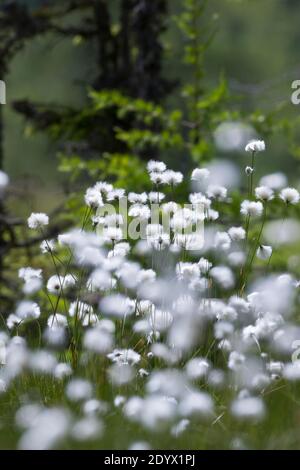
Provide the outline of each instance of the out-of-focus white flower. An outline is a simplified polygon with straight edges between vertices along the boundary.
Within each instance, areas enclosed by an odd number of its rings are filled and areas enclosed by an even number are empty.
[[[117,227],[110,226],[104,228],[103,233],[104,239],[108,242],[117,242],[122,240],[123,238],[123,232],[121,228]]]
[[[158,185],[162,184],[167,183],[166,176],[166,174],[165,173],[155,172],[151,172],[149,176],[150,176],[150,179],[153,184]]]
[[[112,190],[113,192],[113,188],[112,184],[105,182],[104,182],[100,181],[102,182],[97,182],[94,186],[95,190],[97,190],[100,194],[105,195],[109,194]]]
[[[245,150],[247,152],[260,152],[265,151],[266,147],[265,142],[262,140],[252,140],[246,145]]]
[[[202,392],[191,392],[186,394],[179,404],[179,412],[182,416],[186,416],[188,417],[192,416],[211,417],[213,416],[214,408],[214,404],[212,399],[210,395],[206,393]]]
[[[210,199],[211,198],[221,201],[224,201],[227,197],[227,188],[217,185],[209,185],[207,189],[207,195]]]
[[[69,310],[69,314],[71,317],[75,317],[80,320],[83,326],[86,326],[94,324],[98,322],[98,317],[94,313],[93,307],[90,305],[84,302],[80,301],[75,301],[70,304]]]
[[[141,356],[133,350],[131,349],[116,349],[111,353],[106,356],[114,363],[121,364],[126,364],[135,365],[139,363],[141,359]]]
[[[16,316],[21,320],[25,320],[36,319],[40,317],[41,311],[40,313],[40,308],[37,303],[25,300],[20,303],[17,307],[16,312]]]
[[[256,254],[259,259],[264,260],[268,260],[271,256],[273,251],[271,246],[264,245],[260,245],[258,249],[257,250]]]
[[[0,171],[0,198],[3,197],[3,193],[4,194],[7,187],[9,183],[9,178],[7,174],[1,170]]]
[[[300,362],[298,361],[294,362],[296,363],[289,363],[284,366],[283,370],[283,374],[284,378],[292,382],[300,380]]]
[[[48,328],[49,327],[51,328],[64,327],[62,328],[67,327],[68,324],[66,316],[65,316],[61,314],[57,313],[54,315],[50,315],[47,321]]]
[[[225,289],[229,289],[233,288],[235,282],[233,274],[230,268],[229,268],[225,266],[216,266],[210,270],[210,274],[213,279],[223,288]]]
[[[38,229],[43,227],[49,224],[49,216],[44,213],[32,213],[28,219],[27,221],[28,223],[28,227],[32,229]]]
[[[144,204],[147,202],[148,198],[147,194],[145,192],[140,194],[132,192],[130,192],[128,196],[128,199],[130,203],[137,204]]]
[[[54,371],[54,377],[60,380],[61,380],[72,375],[72,369],[70,365],[71,364],[63,363],[58,363],[55,368]]]
[[[87,206],[95,209],[103,206],[104,205],[102,196],[100,191],[94,187],[92,188],[88,188],[85,194],[85,202]]]
[[[233,267],[237,267],[241,266],[245,263],[246,259],[246,256],[244,252],[242,251],[237,251],[229,253],[228,258],[228,263]]]
[[[150,160],[147,165],[147,169],[149,173],[156,172],[163,172],[166,170],[166,166],[164,162],[152,160]]]
[[[286,204],[290,204],[294,205],[298,204],[298,203],[300,199],[300,195],[298,191],[294,188],[293,188],[287,187],[289,188],[284,188],[280,193],[280,197]]]
[[[120,294],[113,294],[102,299],[99,305],[100,311],[107,315],[118,317],[124,317],[128,315],[132,315],[135,311],[136,305],[135,301],[124,296]]]
[[[96,327],[89,330],[85,333],[83,343],[84,347],[88,350],[100,354],[104,354],[111,350],[113,346],[113,337],[111,333],[104,329],[100,327]]]
[[[231,243],[231,239],[227,232],[217,232],[215,236],[214,245],[217,250],[227,251],[230,249]]]
[[[245,357],[244,355],[236,351],[232,351],[229,356],[228,364],[228,368],[234,371],[238,370],[240,366],[244,363],[246,358]]]
[[[188,377],[192,380],[198,380],[206,377],[211,366],[208,360],[204,358],[193,358],[188,361],[185,367]]]
[[[90,382],[84,379],[76,378],[77,379],[72,379],[67,385],[66,390],[66,394],[68,398],[72,401],[76,402],[85,400],[91,398],[92,394],[93,388]]]
[[[151,215],[151,211],[149,207],[147,205],[141,204],[133,204],[135,205],[131,206],[128,212],[129,217],[134,217],[138,218],[142,220],[147,220],[149,219]]]
[[[232,404],[231,408],[231,412],[235,418],[243,420],[251,420],[258,421],[264,418],[265,414],[265,407],[264,403],[262,399],[258,397],[250,397],[246,398],[239,398],[235,400]]]
[[[108,202],[115,201],[113,200],[118,200],[124,197],[125,195],[125,190],[123,189],[113,189],[107,193],[107,198],[106,198]]]
[[[221,123],[217,128],[214,133],[214,138],[217,146],[221,151],[225,152],[236,151],[244,149],[246,144],[254,135],[254,129],[249,125],[242,122],[234,121],[227,121]]]
[[[176,415],[176,404],[165,398],[159,395],[151,395],[143,399],[139,397],[131,397],[127,402],[124,408],[124,413],[127,418],[135,422],[138,422],[148,429],[153,430],[163,427],[170,422],[173,421]]]
[[[213,264],[206,259],[202,257],[199,261],[198,264],[200,271],[203,274],[207,274],[210,269],[211,269],[212,265]]]
[[[263,211],[263,207],[262,203],[258,201],[258,202],[246,200],[244,200],[241,205],[241,214],[245,216],[258,217],[262,215]]]
[[[259,199],[263,201],[269,201],[273,199],[274,197],[274,193],[272,189],[267,186],[260,186],[255,189],[255,194],[257,199]]]
[[[179,262],[176,266],[176,273],[179,279],[186,280],[190,280],[194,278],[198,278],[200,275],[200,270],[199,265],[195,263],[183,262]]]
[[[176,172],[172,170],[167,170],[164,174],[164,182],[173,186],[175,186],[179,184],[183,181],[183,174],[180,172]]]
[[[27,268],[20,268],[18,273],[19,277],[20,278],[27,282],[35,278],[41,279],[42,277],[42,270],[40,269],[34,269],[30,267],[25,267]]]
[[[246,234],[245,230],[241,227],[231,227],[228,231],[229,237],[230,235],[231,240],[236,241],[240,241],[245,239],[246,235]]]
[[[75,286],[76,282],[76,278],[72,275],[71,274],[67,274],[67,275],[63,277],[63,276],[54,275],[50,277],[47,283],[47,288],[50,293],[58,295],[63,290],[67,290]]]
[[[274,190],[274,191],[279,190],[283,188],[287,185],[287,178],[285,174],[280,172],[275,173],[271,174],[265,176],[261,178],[260,183],[261,186],[266,186]]]
[[[128,450],[131,451],[146,451],[151,449],[151,445],[144,441],[137,441],[135,442],[129,446]]]
[[[40,245],[41,252],[44,253],[49,253],[54,251],[55,249],[55,241],[53,240],[44,240]]]
[[[210,175],[210,174],[209,170],[204,168],[205,169],[197,169],[193,170],[191,178],[193,181],[202,182],[208,179]]]
[[[165,194],[164,194],[160,192],[157,192],[153,191],[155,192],[150,192],[148,195],[149,202],[153,204],[158,204],[162,202],[165,198]]]
[[[20,450],[46,450],[54,448],[68,433],[70,422],[70,417],[66,410],[58,408],[54,408],[46,409],[37,412],[35,418],[29,426],[29,427],[20,439],[18,446]]]

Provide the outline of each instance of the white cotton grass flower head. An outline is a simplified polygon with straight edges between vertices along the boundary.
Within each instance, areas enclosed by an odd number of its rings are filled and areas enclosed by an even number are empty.
[[[204,379],[207,375],[211,367],[211,365],[209,361],[205,358],[199,358],[201,357],[197,358],[190,359],[187,363],[185,367],[187,375],[191,380],[195,380]]]
[[[264,245],[260,245],[257,250],[256,255],[259,259],[264,260],[269,260],[272,254],[272,250],[273,251],[271,246]]]
[[[179,412],[181,416],[187,417],[198,416],[202,418],[212,418],[214,414],[214,404],[213,400],[209,394],[204,392],[196,392],[192,392],[186,393],[184,397],[181,401],[179,405]]]
[[[236,121],[225,121],[218,125],[218,126],[214,132],[214,138],[217,148],[224,152],[229,152],[243,150],[246,144],[254,135],[254,129],[249,125],[242,122]]]
[[[114,341],[113,336],[110,331],[105,328],[98,326],[98,327],[90,329],[86,332],[84,336],[83,343],[84,347],[89,351],[100,354],[105,354],[109,352],[113,347]]]
[[[94,186],[95,189],[104,196],[106,196],[114,189],[112,184],[108,183],[104,181],[98,181]]]
[[[93,307],[85,302],[79,301],[75,301],[70,304],[69,311],[69,315],[74,318],[80,320],[83,326],[86,326],[94,324],[98,322],[98,317],[94,313]]]
[[[164,193],[152,191],[148,195],[149,202],[153,204],[158,204],[162,202],[165,198],[166,197]]]
[[[129,217],[137,218],[145,221],[149,219],[151,215],[151,211],[149,207],[147,205],[143,204],[135,204],[131,206],[128,212]]]
[[[50,315],[47,321],[47,323],[48,327],[53,328],[58,328],[56,327],[64,328],[68,326],[68,324],[67,317],[64,315],[59,313],[55,313],[55,314]]]
[[[92,397],[93,389],[92,384],[87,380],[79,378],[75,378],[71,380],[70,381],[66,387],[66,395],[68,399],[74,402],[78,402],[89,399]]]
[[[46,253],[50,253],[54,251],[55,251],[55,241],[53,240],[43,240],[40,245],[41,252],[44,254]]]
[[[231,245],[231,239],[227,232],[217,232],[215,236],[214,242],[214,246],[215,250],[226,251],[227,251],[230,249]]]
[[[130,203],[137,204],[146,204],[148,200],[148,196],[147,193],[143,192],[144,193],[138,193],[130,192],[128,195],[128,199]]]
[[[77,441],[82,442],[86,441],[90,441],[101,438],[103,431],[103,424],[97,417],[93,416],[88,416],[80,419],[72,425],[71,436]]]
[[[108,354],[107,353],[108,360],[109,359],[114,363],[121,365],[137,365],[141,360],[141,355],[131,349],[115,349],[114,351]]]
[[[227,259],[230,266],[235,267],[235,268],[240,267],[245,264],[246,258],[246,254],[242,251],[231,251],[233,252],[229,253]]]
[[[24,268],[20,268],[19,271],[19,278],[23,279],[25,283],[24,282],[23,290],[24,294],[29,295],[30,295],[36,292],[41,289],[42,285],[42,270],[40,269],[35,269],[28,267]]]
[[[210,175],[210,173],[208,169],[204,168],[202,169],[194,169],[191,176],[191,180],[194,181],[202,183],[208,179]]]
[[[299,203],[300,197],[299,191],[298,190],[294,188],[289,187],[281,190],[279,197],[287,204],[295,205]]]
[[[107,291],[115,288],[117,282],[115,278],[111,275],[111,273],[106,270],[99,268],[92,272],[87,282],[87,289],[93,292],[98,291]]]
[[[226,266],[214,266],[210,271],[210,275],[215,282],[221,286],[224,290],[230,289],[234,287],[235,281],[233,273],[231,269]]]
[[[86,205],[91,208],[96,209],[100,207],[103,207],[104,204],[102,196],[100,191],[94,187],[90,188],[88,188],[86,192],[84,197]]]
[[[246,237],[246,233],[244,228],[242,227],[232,227],[228,230],[228,234],[232,241],[238,242],[244,240]]]
[[[32,213],[28,219],[27,221],[28,223],[28,227],[31,229],[41,229],[49,224],[49,218],[47,214],[43,213]]]
[[[248,177],[249,176],[252,174],[253,174],[254,170],[252,167],[248,166],[247,165],[245,169],[245,173]]]
[[[111,381],[114,386],[122,386],[127,384],[131,382],[135,377],[135,372],[133,368],[133,367],[128,364],[122,364],[117,363],[109,367],[107,371],[109,380]]]
[[[166,184],[167,182],[166,177],[166,173],[154,172],[153,172],[149,174],[151,182],[155,185],[158,186],[156,185]]]
[[[58,444],[67,436],[71,422],[69,414],[65,409],[59,408],[44,408],[38,410],[33,414],[34,418],[28,425],[26,430],[19,441],[18,448],[21,450],[46,450],[53,449]]]
[[[232,162],[227,160],[221,159],[215,159],[206,166],[210,173],[209,180],[209,184],[214,185],[220,186],[228,188],[231,188],[239,186],[240,179],[241,177],[239,168]]]
[[[246,145],[245,150],[247,152],[255,153],[258,152],[262,152],[266,150],[266,146],[264,141],[262,140],[252,140]]]
[[[31,353],[29,357],[28,366],[33,372],[37,374],[52,375],[57,364],[57,360],[53,353],[45,350],[38,350]]]
[[[136,308],[136,302],[133,300],[120,294],[113,294],[105,297],[101,300],[99,305],[100,313],[102,313],[109,316],[122,318],[133,314]]]
[[[255,194],[256,198],[264,202],[272,200],[274,197],[274,191],[270,188],[267,186],[260,186],[255,189]]]
[[[292,382],[296,382],[300,381],[300,362],[298,359],[296,362],[292,363],[288,363],[283,366],[283,364],[282,363],[283,368],[282,373],[284,378],[289,381]]]
[[[264,237],[269,244],[275,246],[286,245],[296,243],[300,240],[300,224],[298,220],[290,218],[287,218],[283,220],[276,220],[268,222],[265,227],[264,232]]]
[[[172,170],[168,170],[164,172],[164,182],[172,186],[175,186],[179,184],[183,181],[183,174],[180,172],[176,172]]]
[[[0,171],[0,198],[2,198],[9,184],[9,178],[7,174],[1,170]]]
[[[247,216],[255,217],[259,217],[262,215],[263,211],[263,204],[259,201],[254,201],[244,200],[241,205],[241,209],[240,211],[242,215]]]
[[[131,444],[128,449],[130,451],[144,451],[151,450],[151,448],[150,444],[145,441],[136,441]]]
[[[55,368],[54,371],[54,377],[59,380],[63,380],[71,376],[73,371],[72,372],[72,367],[67,363],[58,363]]]
[[[107,202],[111,202],[115,200],[119,200],[125,197],[126,192],[125,189],[114,189],[112,190],[107,192],[107,194],[106,198]]]
[[[209,185],[207,189],[206,193],[209,198],[215,199],[219,201],[225,201],[227,197],[227,188],[223,187],[225,186],[215,185]]]
[[[59,295],[62,291],[67,290],[68,290],[74,287],[76,283],[76,279],[74,275],[68,274],[65,276],[54,275],[49,278],[47,284],[47,290],[52,294]]]
[[[232,403],[231,408],[231,412],[234,417],[239,420],[261,421],[265,416],[266,412],[264,403],[261,397],[253,397],[249,396],[244,398],[238,398]]]
[[[160,161],[150,160],[147,165],[147,171],[150,173],[154,172],[161,173],[165,171],[166,169],[166,165],[164,162]]]
[[[284,173],[280,172],[276,172],[268,175],[266,175],[260,179],[260,183],[259,181],[260,186],[266,186],[270,188],[274,191],[277,191],[282,189],[287,186],[288,181],[286,176]]]
[[[176,416],[176,403],[161,395],[148,395],[145,399],[135,396],[131,397],[126,403],[124,407],[124,413],[127,418],[133,422],[137,422],[147,429],[155,431],[157,429],[164,429],[169,424],[173,422]]]
[[[109,226],[104,228],[103,233],[104,240],[109,243],[112,243],[119,242],[124,239],[122,229],[119,227]]]
[[[20,320],[30,320],[37,319],[39,318],[41,313],[39,305],[36,303],[28,300],[24,300],[18,304],[16,311],[16,317]]]

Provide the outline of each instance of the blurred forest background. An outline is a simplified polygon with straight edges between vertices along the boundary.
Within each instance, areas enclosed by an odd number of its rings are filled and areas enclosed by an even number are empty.
[[[300,109],[290,103],[292,81],[300,78],[299,46],[300,42],[299,20],[300,16],[300,2],[295,0],[208,0],[203,22],[204,28],[208,27],[215,33],[205,57],[205,81],[208,87],[216,87],[220,77],[224,73],[232,98],[231,107],[247,114],[255,112],[269,113],[280,109],[279,118],[286,119],[297,118]],[[15,55],[4,78],[7,85],[7,105],[3,107],[4,121],[4,170],[10,175],[17,192],[28,191],[32,194],[30,209],[46,210],[56,206],[62,195],[61,178],[57,171],[57,152],[60,147],[43,132],[34,133],[32,123],[14,110],[11,103],[21,100],[82,108],[87,102],[87,89],[96,80],[97,45],[91,41],[85,41],[78,35],[59,36],[50,32],[29,39]],[[162,61],[162,75],[175,84],[171,93],[163,97],[166,107],[183,108],[181,85],[191,80],[189,69],[183,64],[185,37],[179,33],[174,16],[179,14],[185,2],[181,0],[167,1],[168,9],[164,19],[166,27],[162,35],[163,52]],[[299,165],[288,150],[285,140],[277,136],[275,132],[267,146],[272,149],[260,167],[263,172],[283,171],[299,177]],[[18,0],[18,4],[24,4],[33,11],[46,11],[56,5],[62,6],[64,1],[36,0]],[[112,27],[118,32],[119,18],[117,14],[118,0],[107,1],[112,18]],[[238,165],[244,165],[246,160],[236,155],[229,155]],[[16,211],[28,213],[28,198],[24,206],[20,203]],[[173,157],[178,163],[182,157],[180,151]]]

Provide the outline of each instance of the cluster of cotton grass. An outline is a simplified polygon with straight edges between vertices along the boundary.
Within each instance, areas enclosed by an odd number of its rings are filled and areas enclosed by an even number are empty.
[[[300,365],[291,358],[295,341],[300,340],[300,327],[292,322],[298,299],[298,282],[291,274],[272,272],[272,253],[276,248],[264,243],[270,205],[276,200],[286,218],[291,206],[300,203],[297,189],[285,187],[285,178],[283,174],[268,175],[255,187],[255,167],[259,153],[265,150],[264,141],[249,142],[246,149],[252,155],[251,164],[245,169],[248,188],[247,198],[241,202],[240,213],[235,215],[235,223],[231,225],[228,208],[232,204],[231,189],[211,183],[209,169],[203,168],[195,169],[191,176],[193,191],[189,197],[189,204],[203,204],[205,224],[205,244],[196,252],[188,249],[189,235],[182,235],[182,228],[196,223],[193,213],[172,200],[170,188],[182,183],[183,174],[166,169],[165,163],[152,161],[148,165],[148,173],[153,185],[153,193],[129,193],[129,218],[146,222],[147,239],[134,242],[122,240],[122,215],[100,217],[98,210],[107,202],[115,204],[126,195],[125,189],[114,189],[110,183],[98,182],[85,194],[86,211],[82,227],[60,235],[57,240],[44,240],[40,250],[53,264],[53,275],[46,278],[42,270],[25,267],[18,272],[23,284],[23,298],[6,320],[8,332],[1,332],[1,348],[0,391],[7,394],[17,381],[29,375],[39,383],[40,376],[61,390],[61,395],[53,405],[48,405],[46,397],[24,399],[15,416],[16,427],[21,431],[19,445],[21,449],[44,449],[60,447],[71,440],[88,446],[90,441],[100,443],[107,431],[109,417],[120,413],[124,430],[133,423],[148,432],[148,442],[141,442],[129,433],[128,449],[152,448],[151,433],[167,433],[175,439],[186,432],[192,433],[196,422],[211,427],[229,415],[233,421],[257,423],[266,418],[269,413],[263,397],[274,390],[279,379],[290,381],[300,380]],[[171,232],[166,234],[161,224],[150,224],[150,205],[158,202],[162,211],[171,213]],[[33,213],[28,220],[28,226],[42,234],[49,221],[47,214]],[[34,348],[30,347],[24,331],[35,335]]]

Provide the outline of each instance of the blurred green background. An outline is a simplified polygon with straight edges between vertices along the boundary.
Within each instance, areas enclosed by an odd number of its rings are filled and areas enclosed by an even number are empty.
[[[299,21],[300,17],[300,1],[293,0],[209,0],[206,16],[215,24],[217,32],[206,57],[206,80],[212,85],[216,84],[222,72],[226,75],[231,93],[235,98],[235,106],[249,112],[255,109],[270,110],[283,103],[288,104],[284,112],[288,117],[297,115],[300,109],[290,103],[292,81],[300,78],[300,67],[298,47],[300,43]],[[57,171],[56,146],[42,133],[33,134],[30,125],[21,117],[11,110],[10,104],[13,100],[26,98],[38,102],[82,106],[86,99],[86,89],[94,74],[95,51],[91,45],[78,44],[73,40],[54,37],[49,35],[28,41],[27,45],[15,57],[11,65],[9,74],[5,79],[7,83],[7,104],[4,108],[5,124],[5,169],[18,187],[34,188],[35,192],[40,192],[39,205],[48,204],[52,206],[55,198],[48,195],[60,196],[59,177]],[[164,61],[165,75],[169,78],[187,80],[187,69],[182,65],[183,40],[173,20],[173,15],[177,13],[182,5],[180,0],[170,0],[169,25],[164,37],[166,53]],[[263,162],[261,169],[267,172],[282,170],[291,174],[295,177],[299,175],[299,165],[286,150],[284,141],[273,137],[272,156]],[[26,0],[33,7],[46,5],[54,2],[39,0]],[[173,103],[178,100],[176,89],[168,100]],[[111,0],[111,8],[114,9],[115,0]]]

